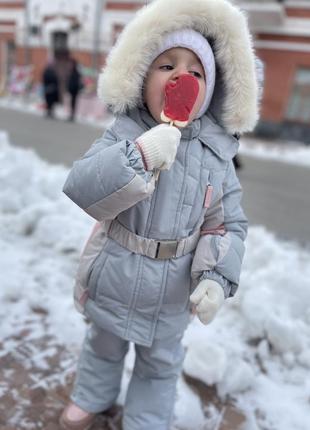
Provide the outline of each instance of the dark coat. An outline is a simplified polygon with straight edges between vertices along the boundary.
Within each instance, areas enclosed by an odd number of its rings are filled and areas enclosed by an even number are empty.
[[[67,88],[68,92],[72,95],[75,95],[79,93],[83,88],[82,76],[77,67],[77,66],[74,65],[70,74],[68,78],[67,84]]]
[[[57,74],[53,66],[54,65],[48,65],[45,69],[43,73],[42,79],[43,85],[44,96],[47,104],[51,105],[52,104],[59,102],[59,82]]]

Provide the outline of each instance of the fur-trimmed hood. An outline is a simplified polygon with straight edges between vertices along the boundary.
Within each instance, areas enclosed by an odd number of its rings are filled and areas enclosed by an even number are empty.
[[[169,32],[183,28],[192,28],[204,35],[210,42],[214,52],[217,69],[216,86],[209,110],[221,125],[230,133],[241,133],[253,130],[258,119],[258,87],[255,69],[255,57],[246,18],[241,11],[227,0],[155,0],[150,4],[142,8],[124,30],[107,58],[107,62],[99,78],[98,89],[98,94],[115,114],[124,113],[128,109],[142,105],[142,85],[150,65],[152,56],[165,35]]]

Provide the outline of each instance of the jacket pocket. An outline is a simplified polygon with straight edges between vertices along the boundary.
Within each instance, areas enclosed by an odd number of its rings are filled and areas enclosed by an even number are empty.
[[[84,249],[80,258],[75,281],[74,292],[74,301],[76,307],[79,312],[84,313],[84,308],[86,301],[88,297],[88,287],[89,281],[94,265],[94,264],[101,252],[107,239],[106,232],[106,226],[102,224],[96,223]]]
[[[98,281],[108,258],[108,252],[106,252],[106,247],[109,239],[107,237],[102,248],[97,256],[93,261],[90,267],[88,274],[87,280],[86,287],[88,291],[88,297],[94,301],[96,301],[98,285]]]
[[[208,184],[206,188],[204,203],[204,208],[207,209],[209,208],[211,203],[213,192],[213,186],[210,184]]]
[[[206,193],[207,187],[211,186],[210,181],[210,171],[206,169],[202,169],[201,172],[198,184],[197,183],[197,188],[193,194],[194,199],[189,216],[187,228],[191,229],[195,229],[199,227],[203,220],[203,216],[206,210],[204,206],[206,197]]]
[[[168,270],[162,304],[161,310],[164,314],[175,315],[183,312],[187,309],[190,295],[192,282],[191,279],[191,267],[194,251],[193,251],[177,259],[173,259],[169,260]]]

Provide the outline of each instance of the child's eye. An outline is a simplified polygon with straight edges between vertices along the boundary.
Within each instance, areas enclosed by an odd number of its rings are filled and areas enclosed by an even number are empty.
[[[173,66],[169,65],[164,65],[159,67],[161,68],[159,69],[166,70],[170,70],[168,71],[173,70]]]
[[[190,71],[190,73],[194,76],[199,79],[200,78],[202,78],[202,76],[199,72],[195,71]]]

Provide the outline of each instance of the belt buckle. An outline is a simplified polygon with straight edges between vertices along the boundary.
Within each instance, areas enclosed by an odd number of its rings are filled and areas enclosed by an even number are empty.
[[[155,259],[167,259],[171,258],[176,257],[176,254],[178,245],[178,241],[170,241],[166,240],[168,241],[157,241],[156,251],[155,255]]]

